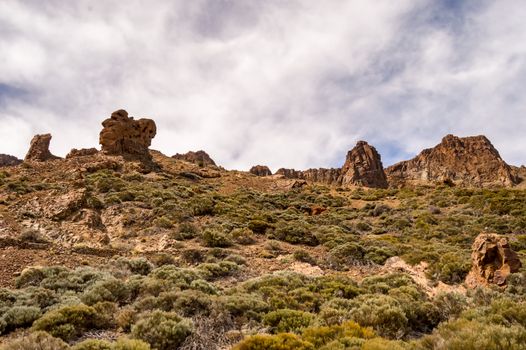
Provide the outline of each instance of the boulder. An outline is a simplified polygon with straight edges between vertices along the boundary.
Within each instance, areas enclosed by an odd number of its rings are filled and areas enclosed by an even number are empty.
[[[212,158],[204,151],[200,150],[195,152],[191,151],[188,152],[184,154],[180,154],[178,153],[172,156],[172,158],[185,161],[196,164],[202,167],[211,166],[216,166],[216,164]]]
[[[512,186],[520,181],[510,166],[503,161],[498,152],[485,136],[477,136],[461,138],[453,135],[447,135],[437,146],[423,151],[413,159],[400,162],[386,169],[389,184],[396,187],[401,187],[406,185],[421,184],[443,183],[473,187],[506,186]]]
[[[150,158],[148,149],[151,144],[151,140],[156,136],[156,125],[153,120],[144,118],[136,120],[132,117],[128,117],[128,113],[124,110],[119,110],[112,113],[111,117],[102,122],[103,130],[100,132],[99,141],[103,153],[111,155],[125,155],[142,156]]]
[[[4,154],[0,154],[0,167],[13,166],[19,165],[23,161],[16,157],[9,155]]]
[[[248,171],[252,174],[263,177],[264,176],[268,176],[272,175],[272,173],[270,169],[266,166],[261,165],[258,165],[254,166]]]
[[[507,277],[512,273],[518,272],[521,267],[521,262],[517,254],[510,247],[507,238],[491,233],[481,233],[475,240],[472,246],[472,252],[471,256],[472,264],[472,268],[466,279],[466,283],[469,287],[474,288],[481,285],[495,284],[501,286],[505,286]]]
[[[52,137],[51,134],[41,134],[39,135],[35,135],[31,141],[29,149],[25,157],[25,161],[46,161],[55,159],[59,159],[59,157],[52,155],[49,149],[50,142]]]

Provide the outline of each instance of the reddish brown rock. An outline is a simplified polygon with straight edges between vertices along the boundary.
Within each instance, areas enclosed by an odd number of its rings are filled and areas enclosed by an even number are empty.
[[[355,147],[348,152],[345,163],[342,168],[329,168],[310,169],[303,171],[299,171],[292,169],[281,168],[275,173],[286,178],[297,179],[301,179],[313,182],[317,182],[339,186],[347,186],[352,185],[376,188],[386,188],[388,184],[381,161],[381,158],[376,149],[364,141],[359,141]]]
[[[414,184],[426,184],[439,182],[455,184],[472,187],[503,186],[510,186],[515,184],[519,181],[509,165],[504,162],[495,148],[485,136],[477,136],[460,138],[452,135],[447,135],[438,146],[423,151],[416,157],[410,160],[401,162],[387,168],[386,172],[390,185],[397,187]]]
[[[66,159],[88,156],[94,155],[98,153],[98,150],[95,148],[81,149],[77,149],[73,148],[66,156]]]
[[[50,142],[52,137],[51,134],[42,134],[40,135],[35,135],[31,141],[29,150],[25,157],[25,161],[46,161],[55,159],[59,159],[59,157],[52,155],[49,149]]]
[[[257,166],[253,166],[249,171],[251,173],[257,176],[261,176],[263,176],[261,177],[273,175],[270,169],[266,166],[260,165],[255,165]]]
[[[4,154],[0,154],[0,167],[13,166],[19,165],[23,161],[13,156]]]
[[[501,286],[505,285],[507,277],[512,273],[518,272],[521,267],[521,262],[516,254],[510,247],[507,238],[500,236],[497,234],[483,233],[476,238],[472,246],[472,253],[471,257],[472,263],[472,268],[466,279],[466,283],[469,287],[474,288],[481,285],[495,284]]]
[[[345,162],[341,170],[341,177],[338,181],[342,186],[355,185],[373,188],[387,188],[388,185],[386,175],[385,175],[380,155],[375,148],[364,141],[359,141],[353,149],[348,152]]]
[[[189,162],[196,164],[202,167],[211,166],[216,166],[216,164],[213,160],[205,151],[201,150],[195,152],[191,151],[188,152],[184,154],[179,154],[179,153],[172,156],[172,158]]]
[[[156,126],[153,120],[144,118],[136,120],[132,117],[128,117],[128,113],[124,110],[119,110],[112,113],[111,117],[103,121],[103,127],[99,137],[99,142],[104,153],[112,155],[132,155],[149,157],[149,148],[151,141],[156,135]]]

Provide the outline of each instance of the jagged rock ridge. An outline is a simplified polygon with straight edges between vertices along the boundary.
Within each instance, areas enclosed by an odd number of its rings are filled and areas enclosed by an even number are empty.
[[[366,141],[359,141],[353,149],[348,152],[345,162],[342,168],[335,168],[327,169],[323,168],[315,169],[310,169],[303,171],[281,168],[275,173],[287,178],[292,178],[301,179],[309,181],[325,183],[331,185],[344,186],[355,185],[376,188],[386,188],[388,184],[381,161],[381,157],[374,147],[370,146]]]
[[[510,166],[503,161],[498,152],[485,136],[477,136],[461,138],[453,135],[448,135],[434,148],[426,149],[413,159],[400,162],[386,169],[389,185],[397,187],[412,184],[423,184],[435,182],[450,182],[466,186],[483,187],[494,185],[510,186],[518,182],[518,178],[514,174]]]
[[[180,160],[182,160],[193,163],[203,167],[210,166],[216,166],[216,164],[212,158],[204,151],[200,150],[195,152],[191,151],[188,152],[184,154],[180,154],[178,153],[172,156],[172,158]]]

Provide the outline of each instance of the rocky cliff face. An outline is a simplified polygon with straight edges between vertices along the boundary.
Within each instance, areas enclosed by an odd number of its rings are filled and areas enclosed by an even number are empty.
[[[260,165],[255,165],[257,166],[253,166],[249,171],[251,173],[257,176],[268,176],[272,175],[272,173],[270,169],[266,166]]]
[[[478,136],[459,138],[450,134],[443,138],[441,143],[433,148],[424,150],[417,156],[410,160],[401,162],[387,168],[386,172],[390,186],[400,187],[409,184],[424,184],[438,182],[450,182],[464,186],[483,187],[495,185],[510,186],[518,182],[518,178],[514,174],[510,166],[503,161],[498,152],[485,136]]]
[[[210,166],[216,166],[216,164],[212,158],[204,151],[200,150],[195,152],[191,151],[188,152],[184,154],[180,154],[178,153],[172,156],[172,158],[186,161],[192,163],[196,164],[203,167]]]
[[[31,141],[29,149],[25,157],[25,161],[46,161],[60,158],[55,156],[49,151],[49,147],[50,143],[52,137],[51,134],[42,134],[40,135],[35,135]]]
[[[472,246],[472,269],[466,279],[466,282],[469,287],[474,288],[480,285],[495,284],[502,286],[506,284],[507,277],[512,273],[518,272],[522,265],[518,256],[510,247],[507,239],[496,234],[489,234],[483,233],[476,238]]]
[[[150,119],[142,119],[136,120],[132,117],[128,117],[128,113],[124,110],[119,110],[112,113],[111,117],[103,121],[103,130],[100,132],[99,141],[102,147],[102,151],[107,154],[114,155],[132,155],[149,157],[148,149],[151,144],[151,140],[156,136],[156,126],[154,121]]]
[[[15,166],[20,164],[23,161],[13,156],[4,154],[0,154],[0,167],[11,166]]]
[[[381,160],[381,157],[374,147],[370,146],[366,141],[359,141],[355,147],[350,151],[348,152],[345,163],[341,170],[341,177],[339,181],[343,186],[350,185],[359,185],[374,188],[387,188],[388,184]]]
[[[280,169],[275,173],[287,178],[292,178],[301,179],[313,182],[318,182],[325,183],[330,185],[343,186],[355,185],[376,188],[387,188],[387,181],[381,161],[381,158],[376,149],[364,141],[359,141],[355,147],[348,152],[345,163],[342,168],[335,168],[327,169],[323,168],[315,169],[310,169],[303,171],[299,171],[292,169]]]

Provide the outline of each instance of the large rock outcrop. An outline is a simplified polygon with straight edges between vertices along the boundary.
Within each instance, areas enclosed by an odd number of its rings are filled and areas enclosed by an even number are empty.
[[[29,149],[25,157],[25,161],[46,161],[55,159],[59,159],[59,157],[55,156],[50,152],[49,148],[50,142],[52,137],[51,134],[42,134],[38,135],[35,135],[31,141]]]
[[[180,154],[178,153],[172,156],[172,158],[189,162],[196,164],[202,167],[211,166],[216,166],[216,164],[212,158],[204,151],[200,150],[195,152],[191,151],[188,152],[184,154]]]
[[[495,284],[501,286],[505,285],[507,277],[512,273],[518,272],[521,267],[521,262],[517,255],[510,247],[507,238],[497,235],[499,234],[481,233],[475,240],[472,246],[472,253],[471,257],[472,263],[472,268],[466,279],[466,284],[472,288],[481,285]]]
[[[348,152],[345,163],[341,170],[341,177],[339,181],[343,186],[350,185],[357,185],[374,188],[387,188],[388,184],[381,160],[381,157],[375,148],[364,141],[359,141],[353,149]]]
[[[99,140],[103,152],[110,155],[127,155],[149,157],[149,148],[151,141],[156,135],[156,125],[153,120],[144,118],[136,120],[132,117],[128,117],[128,113],[124,110],[119,110],[112,113],[111,117],[103,121],[103,128],[100,133]]]
[[[401,162],[387,168],[386,173],[390,185],[397,187],[406,185],[444,182],[473,187],[484,187],[497,185],[502,186],[510,186],[518,182],[518,178],[514,174],[510,166],[503,161],[498,152],[485,136],[477,136],[460,138],[453,135],[448,135],[434,148],[426,149],[413,159]]]
[[[4,154],[0,154],[0,167],[13,166],[19,165],[23,161],[14,156]]]
[[[330,185],[343,186],[349,186],[354,185],[375,188],[387,188],[387,181],[381,161],[381,157],[374,147],[370,146],[366,141],[359,141],[353,149],[348,152],[345,162],[342,168],[329,168],[310,169],[303,171],[299,171],[292,169],[281,168],[275,173],[286,178],[302,179],[307,181],[325,183]]]
[[[261,165],[257,165],[252,167],[251,168],[249,171],[250,173],[261,177],[268,176],[272,175],[272,173],[268,166]]]

